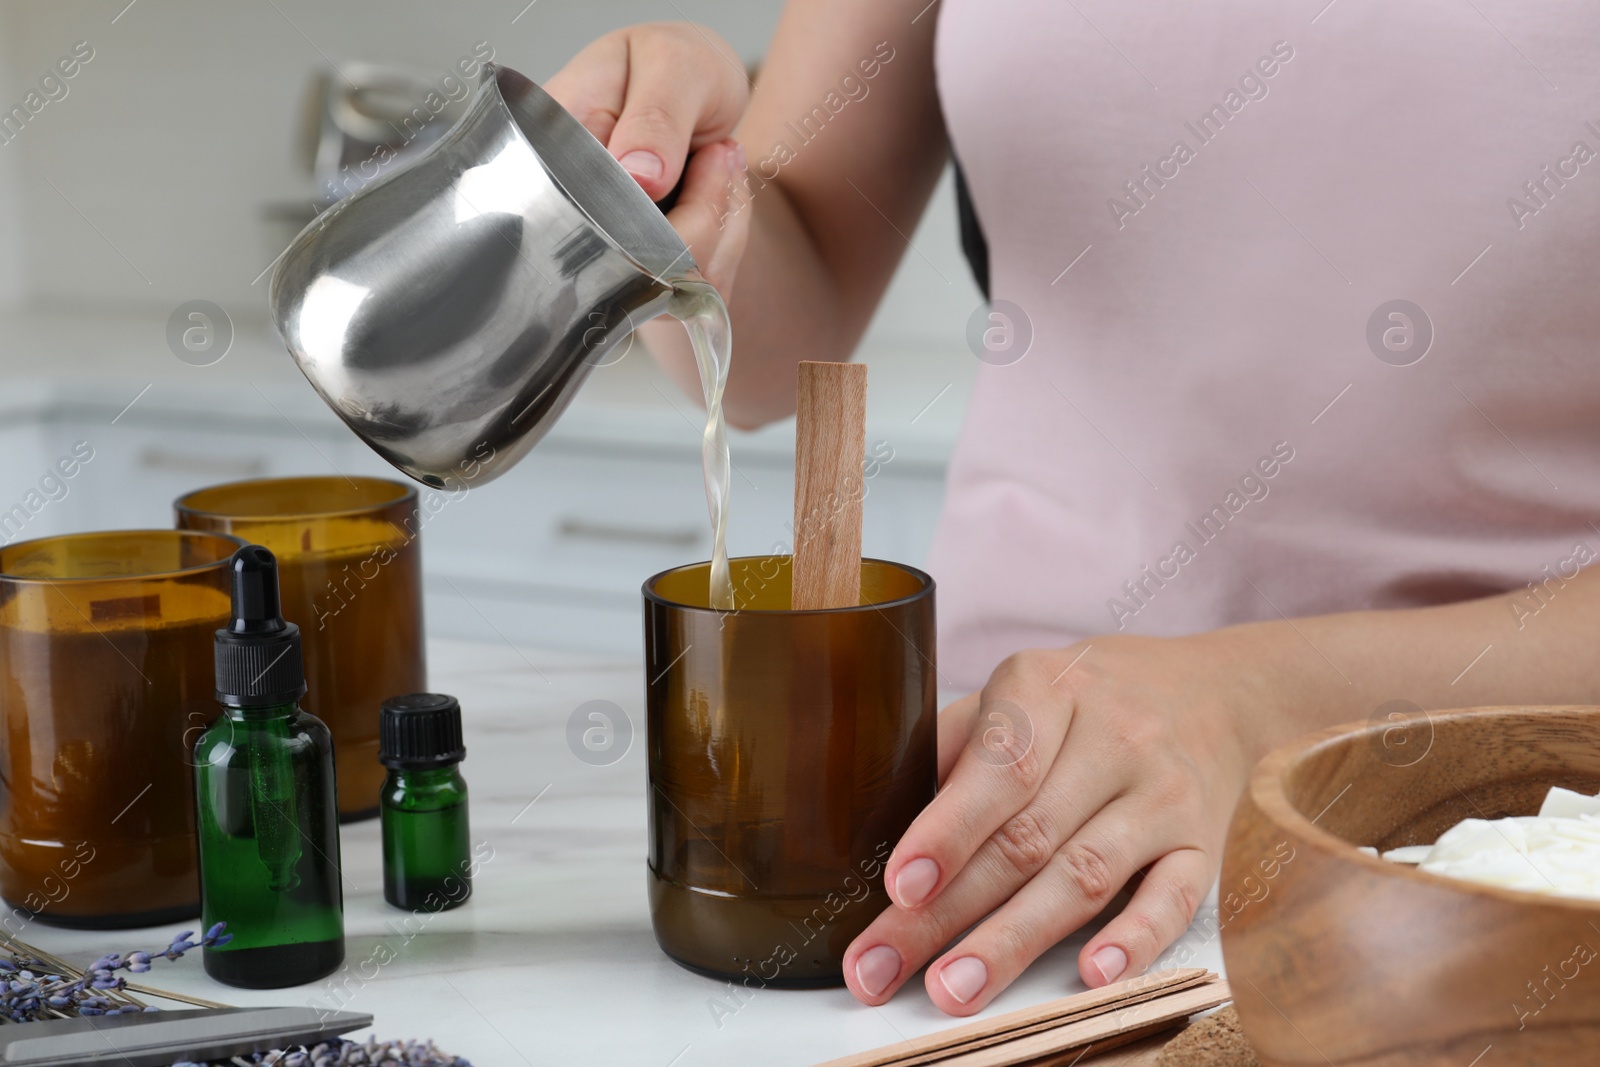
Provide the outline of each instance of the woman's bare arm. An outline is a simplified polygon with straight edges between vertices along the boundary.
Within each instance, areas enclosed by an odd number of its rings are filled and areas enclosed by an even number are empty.
[[[620,160],[642,150],[664,161],[661,173],[640,180],[657,197],[675,184],[689,148],[697,149],[682,198],[669,216],[705,272],[731,299],[736,353],[724,407],[733,425],[751,427],[783,417],[794,410],[794,364],[803,359],[847,360],[862,335],[924,209],[947,155],[932,63],[934,16],[922,0],[791,0],[781,19],[747,108],[742,111],[742,73],[731,49],[707,29],[685,24],[654,24],[621,30],[593,44],[550,81],[551,92],[591,127]],[[698,377],[681,328],[659,321],[642,331],[656,357],[691,396],[699,395]],[[743,148],[748,183],[731,180],[722,143],[731,131]]]
[[[1256,761],[1270,749],[1310,730],[1389,713],[1391,700],[1431,709],[1491,704],[1592,703],[1600,700],[1600,675],[1591,662],[1600,633],[1600,568],[1575,569],[1594,557],[1580,547],[1534,589],[1422,609],[1356,612],[1251,623],[1183,637],[1097,636],[1069,648],[1021,652],[1002,663],[984,688],[940,713],[940,792],[901,838],[885,869],[885,885],[894,901],[852,944],[845,958],[845,978],[859,999],[879,1005],[926,964],[925,988],[941,1010],[962,1016],[982,1009],[1041,953],[1098,915],[1125,884],[1133,890],[1128,906],[1089,939],[1079,954],[1080,975],[1093,987],[1141,972],[1184,932],[1217,873],[1228,819]],[[1427,757],[1429,720],[1419,715],[1396,722],[1394,756],[1409,761]],[[1013,750],[975,744],[1000,723]]]

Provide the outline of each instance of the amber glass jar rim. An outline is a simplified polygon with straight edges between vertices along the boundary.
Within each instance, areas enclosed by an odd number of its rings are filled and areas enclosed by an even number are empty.
[[[0,559],[11,550],[47,544],[98,539],[124,538],[130,535],[152,535],[163,538],[203,540],[212,539],[231,542],[235,548],[212,562],[176,569],[75,577],[56,576],[46,577],[16,574],[0,569],[0,583],[58,585],[76,583],[106,583],[170,578],[204,573],[210,570],[229,567],[233,552],[249,543],[236,535],[213,531],[154,528],[139,528],[81,532],[45,536],[0,546]]]
[[[227,521],[246,521],[264,523],[290,523],[315,519],[329,519],[361,515],[402,503],[415,503],[419,497],[416,486],[399,480],[370,475],[296,475],[237,480],[204,487],[190,491],[174,501],[174,508],[181,513],[198,517]],[[241,514],[235,511],[220,511],[195,507],[185,502],[205,493],[238,487],[340,479],[351,482],[365,482],[391,486],[399,491],[393,497],[356,507],[259,514]]]
[[[920,569],[903,563],[871,557],[862,557],[862,563],[878,564],[896,569],[908,574],[921,583],[921,588],[908,595],[874,603],[853,605],[845,607],[812,609],[793,609],[733,608],[730,613],[758,615],[765,617],[840,614],[887,609],[904,605],[934,594],[935,582],[931,575]],[[654,586],[668,575],[709,565],[709,560],[669,568],[652,576],[643,583],[642,592],[648,602],[676,610],[717,615],[729,614],[730,610],[706,606],[687,604],[667,598],[655,592]],[[763,555],[732,557],[730,563],[746,560],[781,558]]]

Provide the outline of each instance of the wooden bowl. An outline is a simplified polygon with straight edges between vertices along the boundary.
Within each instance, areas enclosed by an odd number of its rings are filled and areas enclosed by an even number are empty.
[[[1428,844],[1461,819],[1535,814],[1550,785],[1600,793],[1600,708],[1596,707],[1498,707],[1426,713],[1327,730],[1275,751],[1259,764],[1231,824],[1218,895],[1223,955],[1243,1026],[1265,1067],[1400,1067],[1597,1064],[1600,1060],[1600,903],[1552,897],[1444,878],[1362,854],[1356,847]]]

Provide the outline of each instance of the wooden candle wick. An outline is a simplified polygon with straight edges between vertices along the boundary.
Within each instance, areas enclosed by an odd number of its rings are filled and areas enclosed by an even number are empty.
[[[1193,969],[1149,974],[1021,1010],[918,1037],[904,1038],[891,1045],[829,1061],[816,1067],[928,1067],[937,1063],[956,1067],[1020,1067],[1037,1064],[1066,1065],[1080,1062],[1099,1063],[1099,1052],[1185,1023],[1189,1017],[1232,1000],[1228,984],[1209,971]]]
[[[854,606],[860,602],[860,574],[867,367],[863,364],[803,361],[798,367],[794,541],[792,579],[792,608],[806,610]]]

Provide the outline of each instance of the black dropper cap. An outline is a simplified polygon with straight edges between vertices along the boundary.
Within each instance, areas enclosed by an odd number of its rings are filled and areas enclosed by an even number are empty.
[[[462,733],[460,704],[455,697],[443,694],[418,693],[388,698],[382,703],[380,714],[380,763],[396,770],[423,770],[439,768],[461,761],[465,755]]]
[[[225,705],[264,707],[294,702],[306,692],[299,627],[281,617],[277,564],[271,551],[260,545],[247,545],[232,556],[232,618],[227,628],[216,631],[215,646],[216,699]]]

